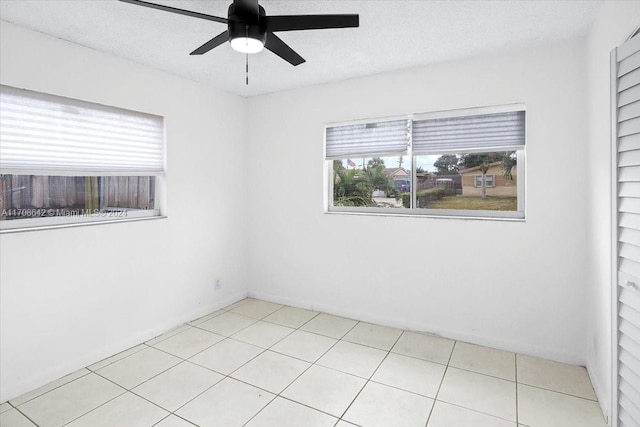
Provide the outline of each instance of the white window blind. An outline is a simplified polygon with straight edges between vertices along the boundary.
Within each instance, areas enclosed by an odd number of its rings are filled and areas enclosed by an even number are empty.
[[[414,154],[478,150],[479,149],[514,149],[523,148],[525,144],[525,111],[512,111],[499,113],[437,118],[413,121],[412,130],[412,145]]]
[[[407,152],[410,136],[410,120],[404,119],[400,120],[367,123],[330,127],[326,128],[326,159],[338,159],[348,157],[393,154]]]
[[[119,175],[125,176],[142,175],[148,176],[162,174],[164,170],[164,126],[163,117],[112,107],[1,85],[0,90],[0,174],[16,174],[84,176]]]

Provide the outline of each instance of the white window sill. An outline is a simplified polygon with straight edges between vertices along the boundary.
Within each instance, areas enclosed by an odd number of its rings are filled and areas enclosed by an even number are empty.
[[[167,216],[162,215],[156,210],[148,211],[133,211],[111,212],[103,212],[99,214],[82,216],[75,215],[39,218],[8,220],[0,221],[0,234],[4,234],[22,232],[63,228],[79,227],[93,225],[111,224],[116,223],[141,221],[167,218]]]
[[[339,208],[333,207],[328,210],[324,210],[326,214],[350,215],[361,215],[391,217],[431,218],[445,219],[474,220],[504,221],[509,222],[526,222],[526,217],[525,212],[489,211],[467,211],[445,210],[411,210],[407,209],[400,211],[396,208],[389,209],[387,208],[361,208],[345,207]],[[497,216],[496,212],[501,212]]]

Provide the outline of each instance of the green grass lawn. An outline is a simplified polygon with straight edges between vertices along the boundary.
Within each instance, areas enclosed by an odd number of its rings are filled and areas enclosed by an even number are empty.
[[[429,203],[427,208],[434,209],[474,210],[517,211],[517,197],[486,197],[484,200],[480,197],[449,196]]]

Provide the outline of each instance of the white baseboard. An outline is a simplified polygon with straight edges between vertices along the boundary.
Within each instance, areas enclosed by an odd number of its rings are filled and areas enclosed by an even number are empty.
[[[612,420],[610,418],[612,411],[611,405],[612,403],[610,392],[607,388],[603,386],[598,376],[592,374],[596,370],[591,368],[590,362],[587,362],[586,367],[588,373],[592,384],[600,407],[604,418],[609,426],[613,425],[612,424]]]
[[[515,343],[508,340],[504,340],[467,331],[454,330],[439,326],[423,325],[425,324],[404,319],[397,316],[392,317],[382,316],[375,313],[360,311],[355,308],[339,307],[312,303],[307,301],[278,296],[254,290],[249,290],[248,295],[250,297],[272,302],[317,311],[366,322],[407,330],[431,334],[454,340],[490,347],[507,351],[535,356],[560,362],[583,366],[585,362],[584,358],[580,355],[565,352],[522,343]]]

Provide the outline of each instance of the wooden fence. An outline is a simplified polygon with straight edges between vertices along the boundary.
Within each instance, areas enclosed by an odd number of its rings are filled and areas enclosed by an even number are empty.
[[[0,219],[15,219],[24,216],[1,214],[5,212],[19,210],[53,209],[65,211],[83,210],[92,211],[99,209],[114,208],[141,209],[153,209],[155,205],[154,197],[155,193],[155,177],[75,177],[53,176],[19,175],[0,175]]]

